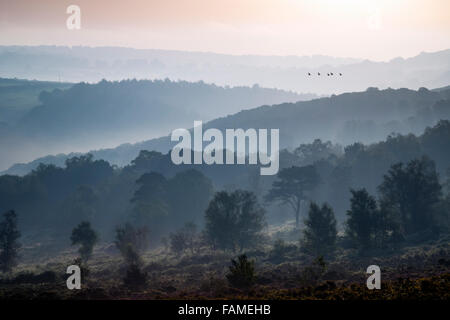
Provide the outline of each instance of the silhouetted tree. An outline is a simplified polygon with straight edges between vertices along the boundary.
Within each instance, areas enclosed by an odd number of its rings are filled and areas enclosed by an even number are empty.
[[[69,158],[65,161],[66,167],[66,179],[71,182],[74,186],[83,185],[93,185],[99,182],[104,180],[109,177],[113,174],[113,168],[107,161],[103,160],[93,160],[93,154],[80,155],[82,156]]]
[[[21,246],[18,240],[21,235],[18,229],[17,224],[17,215],[14,210],[10,210],[3,214],[3,220],[0,224],[0,270],[3,272],[10,272],[17,264],[18,256],[18,252]]]
[[[338,154],[340,151],[336,145],[335,146],[329,141],[324,142],[320,139],[315,139],[312,143],[306,144],[302,144],[294,150],[294,154],[298,157],[300,162],[304,165],[310,165],[322,159],[327,159],[329,156]]]
[[[366,250],[377,248],[385,248],[403,240],[403,237],[400,231],[400,227],[399,222],[395,219],[396,213],[390,206],[383,202],[378,206],[375,198],[368,193],[366,189],[351,190],[352,197],[350,201],[352,207],[347,211],[346,234],[353,242],[355,246],[359,248],[361,254]]]
[[[373,219],[373,224],[375,228],[374,235],[375,247],[385,249],[396,245],[401,242],[405,240],[404,234],[402,231],[400,217],[397,210],[390,205],[380,200],[378,209]]]
[[[145,173],[136,181],[138,188],[131,201],[133,205],[132,216],[133,222],[137,225],[146,225],[152,228],[152,236],[160,236],[166,232],[182,227],[185,223],[190,221],[198,223],[202,220],[202,214],[206,209],[212,196],[213,189],[211,181],[201,172],[193,169],[189,169],[178,173],[170,179],[166,179],[162,174],[155,172]],[[139,157],[140,161],[135,161],[145,168],[146,161],[155,161],[156,154],[142,151]],[[163,163],[167,163],[171,159],[165,159]]]
[[[155,172],[151,172],[142,175],[136,182],[139,186],[138,190],[135,193],[131,201],[134,205],[132,216],[135,223],[139,225],[145,225],[154,227],[156,229],[161,229],[166,221],[166,219],[169,214],[169,205],[167,200],[168,192],[167,183],[168,185],[167,179],[161,174]]]
[[[302,243],[303,248],[309,253],[315,256],[332,254],[336,248],[336,240],[337,236],[336,221],[332,208],[326,204],[323,204],[320,208],[316,203],[312,202],[309,209],[308,216],[305,220],[305,224],[304,237]]]
[[[229,249],[235,251],[238,249],[242,250],[254,245],[261,236],[261,232],[265,224],[265,212],[257,202],[256,197],[253,193],[247,191],[237,190],[231,193],[223,191],[216,193],[213,199],[210,203],[205,214],[205,222],[206,220],[205,231],[206,239],[212,244],[214,248]]]
[[[449,195],[450,197],[450,167],[448,167],[446,171],[446,177],[445,181],[443,185],[444,191],[448,197]]]
[[[362,250],[368,249],[372,248],[374,244],[373,241],[375,225],[374,224],[374,216],[376,215],[377,205],[375,198],[368,193],[365,188],[358,190],[351,190],[352,197],[350,200],[351,203],[350,208],[347,212],[346,231],[347,236]]]
[[[289,168],[282,169],[277,176],[278,180],[274,182],[272,188],[266,196],[266,201],[280,201],[285,204],[288,204],[294,210],[296,221],[296,227],[299,227],[300,209],[301,209],[302,201],[309,199],[309,193],[319,184],[319,177],[314,166],[310,165],[302,167],[293,166]]]
[[[92,254],[94,245],[98,242],[98,236],[96,232],[92,228],[90,222],[84,221],[79,224],[78,226],[73,229],[71,236],[72,245],[80,244],[79,252],[82,260],[84,261],[88,261]]]
[[[406,166],[402,163],[398,163],[391,166],[388,174],[384,175],[383,181],[379,188],[381,198],[384,203],[397,209],[400,214],[402,226],[407,234],[422,231],[432,226],[435,206],[440,200],[442,193],[434,163],[433,161],[425,157],[408,162]]]

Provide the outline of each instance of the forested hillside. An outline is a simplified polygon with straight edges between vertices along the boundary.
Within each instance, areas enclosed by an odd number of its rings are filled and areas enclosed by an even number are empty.
[[[254,165],[227,166],[223,165],[190,165],[176,166],[171,162],[169,154],[142,150],[137,158],[123,168],[115,167],[103,160],[94,160],[90,154],[67,159],[64,167],[42,164],[24,177],[5,175],[0,177],[0,212],[13,208],[20,213],[20,224],[26,233],[33,233],[38,238],[49,234],[62,235],[78,223],[86,219],[92,221],[106,238],[111,235],[115,225],[125,221],[133,221],[150,227],[157,239],[167,231],[192,220],[202,225],[203,213],[214,191],[244,189],[254,192],[260,201],[265,198],[277,176],[260,176],[258,167]],[[434,164],[441,183],[444,184],[450,165],[450,121],[441,121],[436,126],[426,129],[422,135],[397,135],[388,137],[385,141],[369,145],[355,143],[345,148],[315,139],[313,143],[300,145],[292,151],[283,150],[280,154],[280,173],[286,168],[312,166],[319,176],[318,182],[310,192],[310,200],[329,203],[335,210],[338,221],[342,221],[349,206],[350,189],[366,188],[371,194],[376,194],[383,177],[392,165],[400,162],[404,163],[427,156]],[[272,204],[268,219],[273,222],[281,222],[292,216],[288,207]]]
[[[426,127],[435,125],[439,119],[450,119],[450,90],[432,91],[423,88],[417,91],[406,89],[394,89],[379,90],[375,88],[370,88],[363,92],[347,93],[330,97],[292,103],[286,103],[271,106],[267,105],[213,120],[204,124],[204,128],[215,128],[222,130],[229,128],[280,128],[280,146],[291,150],[304,143],[310,143],[316,139],[333,142],[344,146],[358,141],[367,144],[383,140],[392,133],[399,134],[421,134]],[[165,153],[173,147],[170,137],[166,137],[150,140],[134,144],[125,144],[116,148],[96,150],[91,152],[96,159],[104,159],[113,164],[124,166],[137,156],[140,150],[152,150]],[[15,165],[5,173],[24,174],[29,172],[41,162],[48,163],[60,164],[69,156],[65,155],[58,155],[35,160],[29,164]],[[190,121],[186,128],[192,127],[194,122]]]
[[[72,84],[68,83],[54,82],[36,81],[0,78],[0,131],[2,125],[6,127],[15,123],[23,117],[26,113],[39,104],[39,96],[42,91],[51,91],[55,89],[64,89],[69,88]]]
[[[202,82],[193,83],[181,81],[158,80],[150,81],[125,80],[118,82],[102,81],[96,84],[78,83],[62,91],[63,83],[53,91],[49,85],[33,84],[36,96],[27,101],[29,107],[10,124],[0,137],[0,150],[4,155],[0,160],[0,166],[5,169],[14,163],[28,161],[49,154],[77,151],[85,152],[91,149],[116,146],[122,143],[140,141],[167,134],[175,128],[191,126],[194,120],[201,119],[205,121],[264,104],[276,104],[287,101],[296,101],[316,97],[311,94],[302,95],[281,90],[261,88],[257,86],[249,87],[222,87]],[[15,88],[8,86],[0,90],[14,92]],[[9,101],[8,108],[12,108],[13,104]],[[0,117],[2,110],[7,110],[0,106]],[[37,93],[37,88],[43,88]],[[35,103],[31,108],[29,103]]]

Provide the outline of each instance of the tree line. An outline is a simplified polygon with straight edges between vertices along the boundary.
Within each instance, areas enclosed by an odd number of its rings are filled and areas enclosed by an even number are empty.
[[[173,166],[166,155],[151,151],[142,151],[131,164],[123,168],[114,167],[104,160],[93,159],[92,155],[75,156],[67,160],[64,168],[42,164],[30,174],[23,177],[5,175],[0,177],[0,210],[4,212],[11,208],[20,214],[20,232],[27,235],[33,230],[39,233],[44,227],[55,231],[55,240],[68,239],[67,234],[85,221],[106,241],[113,241],[116,235],[115,226],[128,222],[138,228],[147,227],[152,245],[165,236],[163,242],[180,253],[185,251],[196,252],[199,243],[207,243],[214,248],[238,252],[249,247],[249,243],[262,243],[264,239],[262,229],[272,220],[284,210],[283,203],[290,207],[299,227],[306,217],[305,227],[311,229],[301,242],[313,252],[315,235],[313,227],[327,220],[330,226],[343,224],[347,230],[345,239],[336,237],[336,244],[358,246],[361,251],[394,247],[403,241],[417,241],[444,232],[448,226],[448,196],[449,182],[444,181],[443,169],[448,167],[449,151],[444,147],[450,140],[450,121],[441,121],[438,125],[425,131],[422,136],[391,136],[386,141],[367,146],[356,143],[347,147],[342,155],[336,145],[318,140],[290,152],[285,150],[280,155],[281,169],[277,177],[266,178],[258,175],[258,168],[250,166],[231,168],[201,166],[187,169]],[[413,159],[398,162],[392,165],[392,159]],[[334,232],[325,232],[328,238],[332,241]],[[229,238],[224,230],[234,230]],[[318,236],[316,243],[327,243]],[[431,158],[418,156],[418,152],[426,154]],[[224,220],[213,220],[217,216]]]
[[[332,256],[338,247],[348,247],[356,249],[359,254],[368,255],[395,250],[403,243],[420,242],[434,238],[450,231],[450,179],[441,184],[433,161],[425,156],[405,163],[393,164],[378,187],[378,197],[373,196],[364,188],[351,190],[350,208],[346,213],[347,218],[344,224],[344,235],[339,236],[337,222],[332,207],[326,203],[319,204],[311,200],[299,242],[303,251],[313,256]],[[197,225],[191,222],[170,234],[170,249],[178,255],[187,252],[195,255],[202,246],[207,246],[214,250],[221,250],[240,253],[264,243],[264,228],[266,227],[265,210],[253,192],[242,190],[236,190],[231,192],[223,191],[216,192],[204,212],[204,226],[202,232],[198,232]],[[126,265],[125,285],[140,286],[147,282],[147,274],[143,268],[142,253],[148,248],[150,231],[145,224],[127,223],[116,228],[114,242]],[[16,212],[11,210],[3,214],[3,219],[0,223],[0,271],[9,272],[17,265],[21,246],[19,240],[20,234]],[[305,177],[312,178],[313,167],[308,166],[301,168],[292,167],[281,170],[265,201],[286,200],[289,194],[298,193],[306,200],[304,189],[311,186],[304,183]],[[83,221],[72,230],[70,238],[73,245],[78,245],[80,257],[77,263],[82,264],[85,270],[99,236],[88,221]],[[153,183],[142,189],[145,179],[158,179],[164,184],[164,179],[151,173],[142,180],[136,196],[163,190],[159,188],[149,190],[148,187],[156,188],[158,184]],[[245,261],[246,257],[240,256],[229,269],[244,268],[254,268]],[[286,250],[286,245],[279,241],[274,244],[274,251]],[[229,282],[244,281],[235,279],[232,271]],[[293,212],[297,216],[296,206],[292,206]]]

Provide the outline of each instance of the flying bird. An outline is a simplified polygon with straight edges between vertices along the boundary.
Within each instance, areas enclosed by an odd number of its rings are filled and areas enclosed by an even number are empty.
[[[318,72],[318,76],[320,76],[320,72]]]
[[[311,76],[311,73],[308,72],[308,76]]]
[[[339,73],[340,76],[342,76],[342,73]]]

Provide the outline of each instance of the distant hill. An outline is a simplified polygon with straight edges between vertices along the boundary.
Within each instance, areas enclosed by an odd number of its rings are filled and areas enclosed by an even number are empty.
[[[442,119],[450,119],[450,90],[433,91],[423,88],[417,91],[406,89],[393,89],[379,90],[375,88],[369,88],[363,92],[347,93],[330,97],[292,103],[286,103],[270,106],[266,105],[249,110],[245,110],[229,116],[216,119],[204,124],[204,128],[216,128],[220,129],[233,128],[280,128],[280,144],[282,148],[294,148],[303,143],[309,143],[318,138],[323,140],[346,145],[356,142],[371,143],[383,140],[392,133],[399,133],[403,134],[412,133],[419,134],[428,126],[432,126]],[[122,166],[127,164],[137,156],[140,150],[153,150],[165,153],[169,151],[173,145],[168,136],[150,140],[134,144],[123,144],[116,148],[91,151],[95,158],[104,159],[114,164]],[[42,162],[47,163],[62,163],[67,156],[59,156],[36,160],[25,165],[15,165],[4,173],[25,174]]]
[[[17,79],[10,79],[0,78],[0,123],[8,124],[12,124],[16,122],[35,106],[39,104],[39,96],[42,91],[52,91],[55,89],[68,89],[73,84],[67,83],[55,82],[37,81]]]
[[[340,58],[316,55],[312,56],[274,56],[244,55],[240,56],[209,53],[160,50],[141,50],[129,48],[105,47],[15,46],[0,46],[0,76],[52,80],[61,79],[72,82],[96,82],[102,79],[119,80],[131,78],[144,79],[179,79],[194,82],[201,80],[219,85],[242,86],[251,86],[255,84],[265,87],[328,95],[354,91],[361,91],[372,85],[381,89],[406,87],[417,90],[421,87],[433,88],[445,86],[450,82],[450,49],[436,52],[423,52],[416,56],[408,58],[399,57],[389,61],[377,62],[367,60],[348,58]]]
[[[288,101],[295,101],[311,99],[318,96],[311,94],[299,94],[282,90],[262,88],[258,86],[248,87],[222,87],[201,82],[194,83],[182,81],[175,82],[167,80],[126,80],[118,82],[102,81],[96,84],[80,83],[72,85],[64,91],[62,84],[51,92],[43,90],[51,87],[49,83],[27,82],[19,88],[30,87],[35,91],[17,91],[17,87],[9,86],[0,87],[5,96],[23,92],[28,94],[29,104],[35,101],[35,106],[30,108],[16,121],[3,130],[0,123],[0,130],[4,131],[0,138],[0,151],[3,155],[0,161],[0,168],[4,168],[16,162],[25,161],[47,154],[76,151],[86,151],[90,149],[108,146],[114,146],[126,142],[133,142],[163,135],[178,127],[191,126],[195,119],[206,121],[219,117],[264,104],[275,104]],[[9,104],[5,97],[5,103],[13,109],[14,103]]]
[[[450,89],[450,85],[444,87],[438,88],[433,89],[433,91],[445,91]]]

